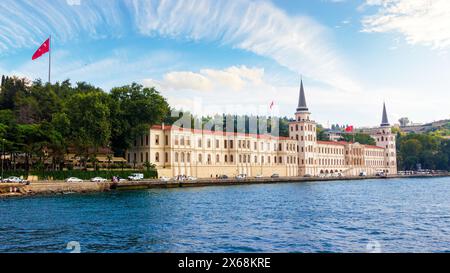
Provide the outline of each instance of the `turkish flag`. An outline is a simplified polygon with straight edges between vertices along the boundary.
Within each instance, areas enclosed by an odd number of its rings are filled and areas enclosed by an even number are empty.
[[[347,132],[353,132],[354,129],[353,126],[349,126],[344,130]]]
[[[40,57],[46,53],[50,51],[50,38],[48,38],[38,49],[34,54],[32,57],[32,60],[34,60]]]

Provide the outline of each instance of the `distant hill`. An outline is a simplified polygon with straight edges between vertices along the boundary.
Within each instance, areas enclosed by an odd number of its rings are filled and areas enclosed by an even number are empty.
[[[445,119],[447,120],[442,120],[424,124],[416,125],[414,125],[400,126],[400,128],[403,132],[410,133],[426,133],[431,132],[442,131],[443,135],[445,136],[450,135],[450,119]]]

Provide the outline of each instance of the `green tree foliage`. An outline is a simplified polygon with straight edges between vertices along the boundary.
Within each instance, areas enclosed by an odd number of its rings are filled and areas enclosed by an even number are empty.
[[[110,134],[111,136],[110,112],[108,105],[108,95],[102,92],[93,91],[89,92],[77,93],[70,97],[68,104],[70,106],[67,113],[71,130],[70,133],[70,139],[77,149],[80,154],[87,157],[89,156],[88,149],[94,147],[94,155],[99,147],[103,147],[109,144]]]
[[[343,134],[342,137],[345,140],[343,141],[352,142],[357,142],[361,144],[368,145],[375,145],[376,143],[375,141],[370,135],[362,133],[357,133],[353,134]]]
[[[123,155],[125,150],[130,146],[136,137],[140,136],[147,130],[149,126],[162,122],[164,118],[169,115],[169,107],[166,101],[155,88],[145,88],[141,85],[134,83],[133,84],[112,89],[110,95],[111,127],[112,125],[111,136],[112,146],[117,154]]]
[[[431,134],[433,133],[425,134],[411,134],[403,135],[399,133],[397,137],[398,165],[400,170],[417,170],[419,165],[423,169],[446,170],[450,170],[450,140]]]
[[[325,130],[322,125],[318,124],[316,127],[316,130],[317,140],[322,141],[327,141],[330,139],[326,136],[325,131]]]
[[[24,169],[29,170],[34,167],[43,166],[46,159],[51,157],[53,161],[53,169],[60,169],[64,162],[64,157],[69,147],[75,149],[85,162],[90,162],[96,166],[95,157],[98,148],[109,147],[122,154],[124,150],[128,148],[134,138],[144,132],[148,125],[159,123],[168,115],[169,109],[167,102],[154,88],[145,88],[140,85],[136,84],[115,88],[108,94],[99,88],[84,82],[79,82],[73,85],[67,80],[60,83],[50,84],[43,84],[40,79],[33,82],[16,77],[2,76],[0,88],[0,138],[5,139],[5,152],[10,155],[14,162],[9,162],[9,167],[14,169],[16,165],[15,158],[19,156],[25,156]]]

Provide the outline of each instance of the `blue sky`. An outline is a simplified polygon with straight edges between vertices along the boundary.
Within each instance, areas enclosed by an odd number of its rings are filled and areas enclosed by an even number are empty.
[[[391,123],[406,115],[415,123],[450,118],[450,101],[448,69],[450,65],[450,1],[442,0],[284,0],[262,1],[219,0],[157,1],[135,0],[2,0],[0,6],[0,74],[14,74],[32,79],[47,78],[47,56],[31,62],[31,56],[40,44],[51,34],[52,38],[53,81],[60,81],[69,78],[73,81],[86,81],[108,90],[112,87],[136,82],[149,86],[156,86],[174,107],[190,110],[199,114],[212,114],[217,112],[267,114],[292,116],[296,106],[300,74],[303,78],[309,106],[315,120],[325,125],[335,123],[374,126],[380,123],[382,102],[386,101]],[[276,106],[271,111],[267,108],[272,100]]]

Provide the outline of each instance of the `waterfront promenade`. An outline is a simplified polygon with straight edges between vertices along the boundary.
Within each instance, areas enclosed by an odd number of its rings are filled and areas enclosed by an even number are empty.
[[[291,177],[269,178],[254,178],[238,179],[234,178],[224,179],[209,178],[203,179],[199,179],[195,181],[162,181],[158,179],[153,179],[137,181],[118,182],[88,182],[70,183],[63,181],[40,181],[34,182],[29,185],[8,183],[0,184],[0,197],[26,196],[60,194],[103,192],[115,190],[133,190],[157,188],[203,187],[208,186],[230,186],[237,185],[260,184],[294,183],[311,182],[336,181],[356,180],[377,179],[410,178],[444,177],[450,175],[448,172],[441,174],[427,174],[405,175],[394,175],[386,177],[367,176],[363,177]]]

